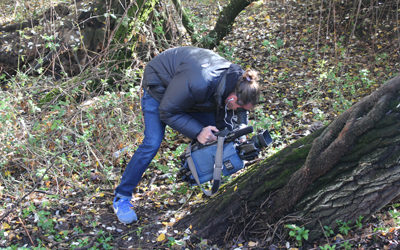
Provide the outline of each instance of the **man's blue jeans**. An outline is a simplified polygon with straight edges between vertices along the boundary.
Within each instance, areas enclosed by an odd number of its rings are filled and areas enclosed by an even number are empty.
[[[159,102],[155,99],[145,90],[141,102],[145,128],[144,133],[144,139],[142,143],[134,154],[127,166],[124,172],[119,185],[115,190],[115,194],[120,197],[131,197],[134,189],[138,184],[141,179],[143,174],[157,153],[164,136],[166,124],[160,120],[159,111]],[[205,126],[211,125],[215,125],[215,113],[188,113]]]

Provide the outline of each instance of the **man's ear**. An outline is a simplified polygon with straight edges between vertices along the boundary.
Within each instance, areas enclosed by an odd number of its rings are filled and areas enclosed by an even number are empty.
[[[232,93],[227,97],[226,102],[227,103],[232,101],[236,101],[237,100],[237,96],[233,93]]]

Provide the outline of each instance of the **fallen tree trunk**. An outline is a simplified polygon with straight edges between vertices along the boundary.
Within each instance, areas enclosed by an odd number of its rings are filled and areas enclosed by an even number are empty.
[[[240,236],[242,237],[255,235],[271,239],[277,230],[276,226],[295,221],[305,224],[311,230],[311,236],[319,236],[322,232],[322,226],[337,227],[336,221],[353,222],[360,216],[366,218],[379,210],[400,194],[400,77],[396,77],[346,111],[328,126],[298,141],[271,157],[249,168],[246,172],[224,187],[218,195],[179,222],[176,227],[183,228],[192,225],[198,236],[218,242]]]
[[[56,78],[60,78],[66,75],[71,76],[77,75],[90,66],[96,65],[104,61],[110,61],[114,64],[103,66],[108,69],[118,64],[131,63],[131,54],[122,52],[133,50],[133,43],[139,39],[139,34],[145,32],[134,26],[142,27],[147,22],[151,23],[151,14],[159,0],[145,1],[128,1],[122,2],[114,0],[96,0],[88,4],[80,0],[75,1],[75,5],[68,6],[64,3],[51,8],[38,18],[16,24],[11,24],[0,28],[4,32],[0,34],[0,75],[13,75],[19,71],[29,74],[38,74],[47,73]]]
[[[3,33],[1,34],[0,47],[0,74],[13,75],[19,71],[29,74],[41,74],[46,72],[58,78],[66,74],[71,75],[75,75],[81,72],[98,50],[100,42],[104,40],[104,24],[99,22],[90,16],[83,15],[90,12],[80,12],[78,16],[75,11],[71,11],[70,7],[65,4],[60,4],[50,8],[37,18],[19,23],[6,25],[0,28]],[[81,3],[81,1],[76,1],[76,3]]]
[[[22,30],[26,28],[32,28],[38,25],[39,25],[40,21],[43,20],[52,21],[50,20],[56,17],[60,17],[61,18],[69,14],[70,12],[68,8],[65,4],[62,3],[49,9],[43,14],[39,17],[31,20],[25,21],[18,23],[8,24],[1,26],[0,27],[0,31],[3,32],[14,32],[18,30]],[[81,1],[76,1],[78,2],[82,1],[80,0]]]

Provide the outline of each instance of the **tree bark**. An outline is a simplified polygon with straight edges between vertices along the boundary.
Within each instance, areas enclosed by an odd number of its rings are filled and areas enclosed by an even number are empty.
[[[235,19],[240,13],[243,10],[255,0],[231,0],[228,5],[226,5],[220,13],[215,26],[213,30],[209,32],[206,36],[201,39],[201,46],[205,48],[212,49],[219,44],[219,43],[232,29]]]
[[[251,167],[236,179],[224,187],[218,195],[179,222],[176,226],[184,228],[192,225],[199,236],[219,242],[224,239],[231,240],[233,236],[249,236],[253,235],[271,237],[276,233],[277,226],[294,220],[303,223],[312,230],[310,235],[315,237],[323,233],[322,225],[337,228],[336,220],[355,222],[359,216],[368,217],[400,195],[400,77],[395,77],[373,93],[354,105],[326,127],[298,141],[271,157]]]
[[[194,36],[195,34],[194,25],[183,7],[180,0],[172,0],[173,3],[177,11],[179,16],[181,17],[182,23],[189,35],[190,36],[192,37],[192,42],[196,44],[196,40]]]
[[[251,4],[255,0],[231,0],[223,9],[220,13],[216,23],[213,29],[204,37],[200,37],[196,31],[193,23],[182,6],[180,0],[172,0],[173,3],[177,11],[179,16],[181,17],[182,23],[191,38],[192,43],[204,48],[212,49],[217,46],[220,42],[231,30],[234,23],[235,19],[247,6]]]

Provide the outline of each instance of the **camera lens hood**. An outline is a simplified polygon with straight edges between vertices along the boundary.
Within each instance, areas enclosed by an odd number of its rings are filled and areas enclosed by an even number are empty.
[[[262,147],[267,147],[271,142],[272,144],[272,139],[270,135],[268,130],[266,130],[261,134],[260,135],[260,140],[259,140]]]

